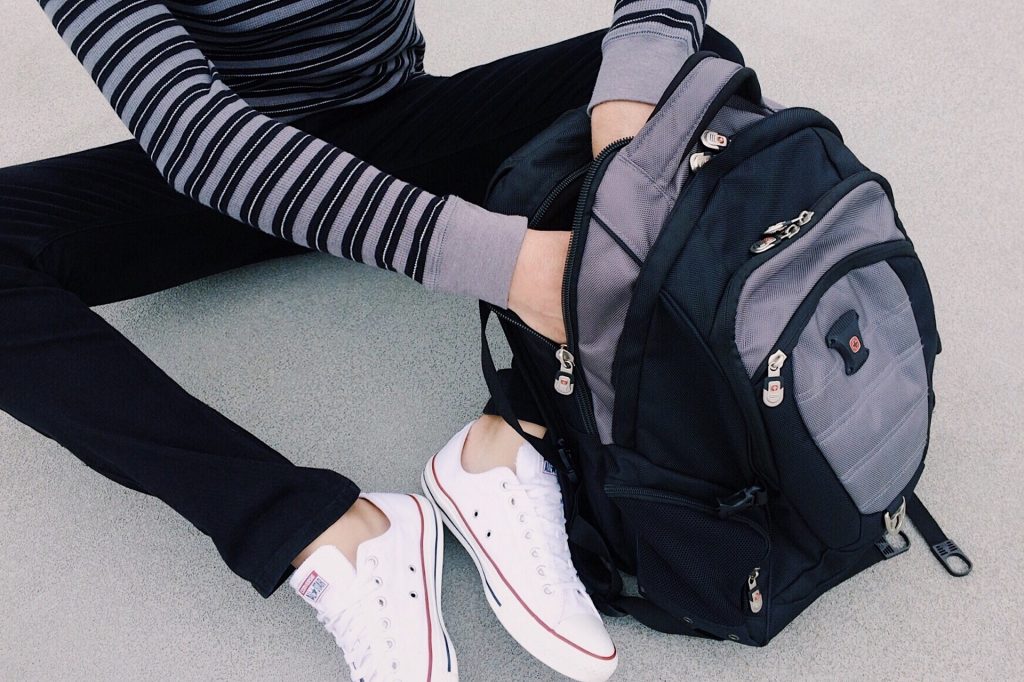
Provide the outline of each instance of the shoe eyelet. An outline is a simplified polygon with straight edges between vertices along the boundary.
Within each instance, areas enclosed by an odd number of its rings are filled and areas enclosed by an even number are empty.
[[[410,597],[414,599],[418,598],[418,593],[414,591],[411,591],[409,594]]]
[[[479,516],[479,511],[477,510],[473,512],[473,516],[474,518],[478,518]]]
[[[516,506],[516,501],[514,497],[510,497],[512,498],[509,498],[509,502],[510,506]]]
[[[524,538],[528,540],[532,539],[532,531],[529,531],[529,530],[525,532],[524,537]]]
[[[509,482],[507,481],[503,481],[501,485],[502,489],[504,490],[508,490],[510,486]]]
[[[543,577],[546,574],[544,566],[540,566],[535,570],[537,570],[537,574]]]
[[[378,597],[376,601],[378,607],[382,609],[386,607],[387,603],[387,600],[383,597]]]
[[[414,565],[409,565],[408,568],[411,573],[415,573],[416,571],[416,569]]]
[[[486,533],[486,537],[489,538],[491,537],[492,533],[489,529]]]
[[[391,639],[386,639],[385,642],[387,648],[390,649],[394,648],[395,644],[395,641]]]
[[[521,513],[518,518],[519,522],[522,523],[526,523],[526,515],[525,513]]]
[[[531,557],[536,558],[540,558],[540,553],[539,548],[535,547],[531,549]]]
[[[399,666],[399,664],[397,660],[392,660],[390,666],[392,670],[397,670]]]
[[[378,576],[374,576],[373,579],[374,584],[378,587],[384,586],[383,585],[383,579]]]
[[[381,621],[381,626],[383,630],[388,630],[390,629],[392,624],[390,619],[384,617]]]
[[[545,594],[550,595],[554,593],[553,587],[550,585],[544,585],[543,590]]]
[[[379,565],[379,561],[377,557],[373,556],[369,556],[366,561],[366,565],[370,566],[372,569],[376,569]]]

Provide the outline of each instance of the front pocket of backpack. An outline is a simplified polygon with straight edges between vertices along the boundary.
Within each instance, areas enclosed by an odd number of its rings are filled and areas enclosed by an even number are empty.
[[[879,245],[854,254],[827,273],[792,317],[763,371],[754,376],[753,383],[785,493],[812,531],[831,548],[847,548],[874,541],[884,530],[880,517],[911,483],[923,460],[928,438],[929,390],[924,350],[911,300],[892,263],[899,260],[916,259],[908,242]],[[772,377],[766,373],[773,364]]]
[[[725,518],[719,514],[719,508],[675,493],[649,488],[612,484],[607,484],[604,490],[619,508],[629,534],[636,542],[638,588],[643,596],[680,619],[723,638],[728,637],[749,618],[766,615],[768,570],[766,560],[770,547],[769,537],[761,523],[741,512]],[[750,577],[755,575],[754,582],[758,603],[752,607]]]

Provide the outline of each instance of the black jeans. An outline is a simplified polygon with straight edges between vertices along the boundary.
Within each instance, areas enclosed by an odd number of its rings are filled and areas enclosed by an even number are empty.
[[[131,141],[0,170],[0,410],[58,442],[92,468],[115,481],[163,500],[211,538],[229,567],[267,597],[289,575],[291,560],[350,507],[359,493],[355,484],[337,472],[298,466],[186,392],[89,307],[149,294],[203,277],[267,259],[304,253],[304,249],[247,227],[171,191],[135,142]],[[589,101],[600,63],[602,31],[478,66],[449,77],[419,76],[376,102],[307,117],[294,124],[398,177],[438,194],[454,194],[479,204],[497,164],[565,111]]]

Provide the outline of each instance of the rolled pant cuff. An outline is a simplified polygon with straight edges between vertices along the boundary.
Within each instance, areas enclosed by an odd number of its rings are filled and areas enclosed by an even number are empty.
[[[288,578],[294,570],[291,561],[314,540],[339,519],[354,503],[358,498],[360,491],[356,485],[350,483],[347,488],[315,514],[310,516],[308,522],[277,549],[268,561],[263,573],[255,580],[250,582],[263,598],[269,598]]]

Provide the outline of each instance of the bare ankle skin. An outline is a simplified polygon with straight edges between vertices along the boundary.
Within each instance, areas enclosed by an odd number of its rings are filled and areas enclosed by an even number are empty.
[[[482,415],[470,429],[462,454],[462,466],[468,473],[480,473],[502,466],[515,470],[517,452],[523,441],[521,436],[499,416],[489,415]],[[546,430],[543,426],[520,420],[520,425],[527,434],[542,438]]]
[[[356,559],[356,551],[360,543],[378,536],[387,531],[390,526],[388,519],[378,507],[363,498],[359,498],[348,511],[310,544],[291,562],[294,567],[300,566],[314,551],[323,546],[330,545],[338,548],[353,565]]]
[[[462,454],[462,465],[469,473],[480,473],[502,466],[515,470],[517,452],[523,441],[522,437],[500,417],[491,415],[482,415],[471,427]],[[377,507],[367,500],[359,498],[347,512],[297,555],[291,563],[296,568],[320,547],[329,545],[338,548],[350,562],[355,563],[357,547],[363,542],[383,534],[390,526],[388,519]],[[524,431],[536,437],[543,437],[546,429],[542,426],[521,420],[520,424]]]

